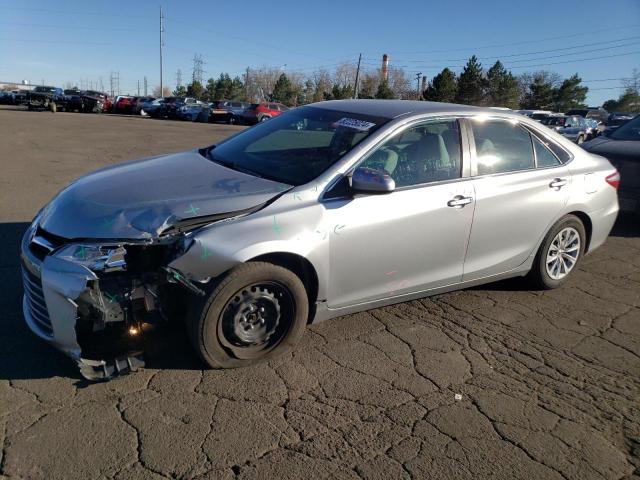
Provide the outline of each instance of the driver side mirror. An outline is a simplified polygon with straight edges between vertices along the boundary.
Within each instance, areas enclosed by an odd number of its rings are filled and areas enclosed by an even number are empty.
[[[357,167],[353,173],[352,178],[352,191],[360,193],[392,193],[395,189],[395,180],[385,171],[383,171],[366,167]]]

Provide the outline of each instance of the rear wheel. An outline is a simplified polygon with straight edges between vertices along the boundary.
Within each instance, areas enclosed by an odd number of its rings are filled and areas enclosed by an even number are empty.
[[[232,269],[215,284],[207,298],[193,305],[188,327],[190,338],[195,349],[206,364],[213,368],[224,368],[241,367],[277,357],[291,350],[303,334],[308,315],[308,300],[303,283],[294,273],[282,267],[264,262],[248,262]]]
[[[579,135],[577,139],[577,144],[579,145],[583,143],[584,143],[584,137],[583,135]]]
[[[550,289],[556,288],[564,284],[575,270],[578,263],[584,254],[586,234],[584,226],[580,219],[573,215],[567,215],[558,221],[550,230],[543,241],[537,254],[529,277],[537,288]]]

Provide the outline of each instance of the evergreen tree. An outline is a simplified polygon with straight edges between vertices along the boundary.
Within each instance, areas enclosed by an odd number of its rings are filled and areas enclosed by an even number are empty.
[[[425,100],[450,103],[455,101],[457,92],[457,80],[455,74],[447,68],[444,68],[440,73],[433,78],[428,87],[423,93],[423,97]]]
[[[217,84],[216,80],[212,78],[209,78],[206,85],[204,94],[207,100],[211,101],[215,99],[215,95]]]
[[[197,99],[201,99],[203,95],[204,90],[202,84],[198,81],[194,80],[191,84],[187,86],[186,92],[187,96],[192,97]]]
[[[379,83],[378,89],[375,95],[375,99],[391,99],[395,98],[394,92],[390,88],[387,80],[384,80]]]
[[[552,109],[554,101],[556,90],[550,80],[548,80],[543,74],[538,74],[534,76],[533,82],[529,84],[521,105],[525,109],[543,109],[545,110]]]
[[[485,81],[481,64],[478,61],[477,57],[474,54],[468,61],[461,74],[458,80],[458,87],[456,97],[456,103],[471,105],[483,105],[485,89]]]
[[[187,90],[184,86],[180,85],[178,85],[174,91],[172,93],[173,96],[179,97],[183,97],[187,96]]]
[[[244,85],[240,78],[237,76],[232,80],[228,97],[232,100],[245,100],[245,90]]]
[[[345,85],[341,86],[337,84],[333,86],[331,94],[332,99],[348,99],[353,98],[354,91],[352,85]]]
[[[217,80],[214,95],[214,100],[230,99],[229,97],[232,92],[232,85],[233,83],[230,77],[227,73],[221,73],[219,79]]]
[[[583,107],[586,99],[586,95],[588,91],[588,87],[580,85],[582,80],[577,74],[575,74],[569,78],[564,80],[558,89],[554,93],[554,100],[553,105],[555,111],[565,112],[571,109]]]
[[[291,105],[295,104],[296,98],[296,93],[289,79],[284,72],[282,73],[276,82],[271,96],[272,100],[278,102],[282,103],[286,105]]]
[[[518,82],[511,72],[506,70],[500,61],[498,61],[488,70],[486,80],[488,101],[491,106],[504,107],[515,109],[519,107],[519,98],[520,94]]]

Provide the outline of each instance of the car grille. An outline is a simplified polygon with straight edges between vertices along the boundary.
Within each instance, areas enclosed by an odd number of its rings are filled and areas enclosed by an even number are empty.
[[[31,317],[43,333],[49,336],[53,336],[53,331],[45,301],[40,278],[36,276],[23,267],[22,269],[23,283],[27,304]]]

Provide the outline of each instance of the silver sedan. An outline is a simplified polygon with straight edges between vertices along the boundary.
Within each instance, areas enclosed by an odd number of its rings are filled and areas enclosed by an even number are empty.
[[[512,277],[529,276],[533,288],[554,289],[569,280],[583,256],[603,244],[618,214],[616,191],[620,176],[606,159],[589,153],[535,121],[509,112],[430,102],[349,100],[325,102],[297,108],[212,146],[183,153],[156,157],[107,168],[76,180],[40,211],[23,238],[24,315],[31,330],[75,359],[87,378],[102,378],[142,365],[147,331],[174,319],[185,321],[194,348],[210,367],[245,366],[289,351],[303,335],[305,325],[345,314]]]

